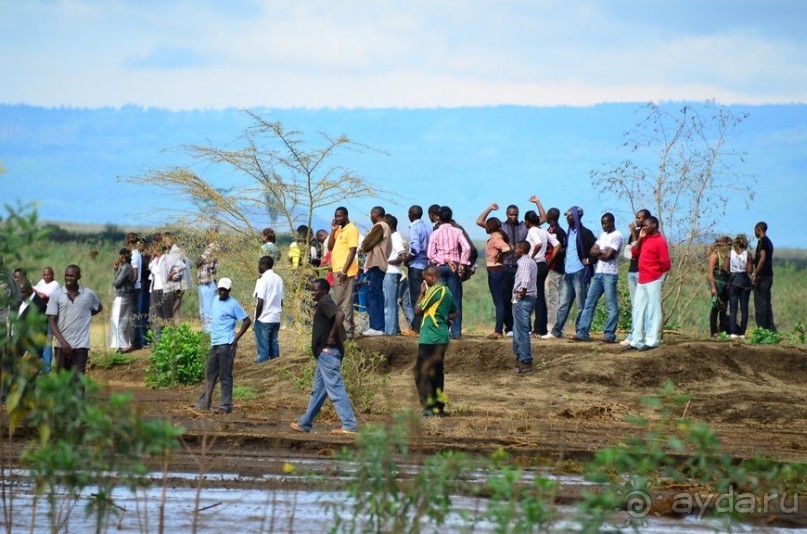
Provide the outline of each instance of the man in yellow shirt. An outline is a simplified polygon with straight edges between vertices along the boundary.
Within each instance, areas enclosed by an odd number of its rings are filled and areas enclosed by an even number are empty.
[[[358,263],[356,257],[359,238],[359,232],[357,227],[349,221],[347,207],[338,207],[335,211],[327,246],[331,254],[331,267],[334,279],[333,298],[345,316],[345,329],[348,338],[353,338],[355,328],[353,298],[354,284],[358,271]]]

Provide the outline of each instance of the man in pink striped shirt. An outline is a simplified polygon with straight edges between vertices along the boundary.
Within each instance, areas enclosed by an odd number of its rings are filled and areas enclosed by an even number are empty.
[[[439,213],[439,224],[430,237],[428,248],[428,258],[430,263],[437,266],[441,279],[448,287],[452,295],[458,314],[452,323],[450,329],[450,338],[457,338],[461,337],[462,323],[462,285],[461,278],[465,270],[470,268],[469,255],[470,257],[471,246],[461,228],[452,223],[453,211],[447,206],[441,206]]]

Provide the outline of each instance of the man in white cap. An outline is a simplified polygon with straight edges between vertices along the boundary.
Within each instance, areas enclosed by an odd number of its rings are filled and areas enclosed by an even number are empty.
[[[221,381],[221,395],[219,407],[214,413],[221,414],[227,414],[232,412],[232,401],[233,379],[232,370],[238,341],[248,329],[251,323],[249,316],[238,301],[229,295],[233,285],[231,279],[224,277],[219,280],[217,286],[218,299],[214,300],[212,308],[212,320],[210,328],[211,342],[211,347],[206,365],[205,373],[206,379],[205,388],[196,404],[196,409],[209,410],[211,406],[212,396],[217,380]],[[239,332],[235,335],[235,327],[238,320],[243,321]]]

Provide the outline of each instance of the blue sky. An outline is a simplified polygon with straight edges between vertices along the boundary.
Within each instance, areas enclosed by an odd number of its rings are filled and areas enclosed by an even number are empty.
[[[648,101],[675,104],[715,99],[722,104],[753,108],[741,149],[748,151],[749,173],[759,176],[757,198],[751,210],[732,205],[721,232],[751,231],[753,223],[764,216],[787,246],[807,246],[807,215],[800,205],[807,146],[807,3],[800,0],[523,0],[355,1],[181,0],[0,0],[0,104],[25,104],[47,108],[125,109],[129,103],[143,110],[206,111],[248,108],[286,112],[291,127],[346,135],[390,154],[383,162],[363,158],[353,168],[402,197],[402,202],[432,203],[412,193],[413,185],[439,183],[440,191],[460,191],[433,200],[454,205],[459,219],[470,227],[481,209],[492,201],[530,208],[527,198],[537,192],[554,205],[586,204],[587,212],[626,212],[619,199],[601,198],[591,191],[588,171],[609,161],[636,117],[629,111],[611,116],[593,106],[602,103],[629,103],[633,109]],[[140,220],[143,215],[110,199],[135,195],[116,180],[167,160],[162,150],[183,143],[226,138],[237,124],[220,125],[177,113],[162,130],[145,128],[137,139],[129,124],[99,112],[100,123],[71,122],[72,114],[54,115],[41,124],[26,123],[32,114],[6,107],[0,115],[0,160],[7,171],[0,179],[0,199],[38,200],[44,220],[65,220],[59,188],[78,183],[108,195],[80,214],[89,222]],[[181,137],[199,120],[196,139]],[[798,104],[792,108],[760,109],[765,104]],[[387,116],[411,128],[404,135]],[[328,110],[356,110],[355,114],[329,115]],[[356,208],[365,212],[377,200],[369,199]],[[470,111],[454,115],[440,112],[452,109]],[[405,118],[393,111],[411,111]]]
[[[501,105],[577,106],[597,103],[716,99],[724,104],[801,103],[807,99],[807,34],[802,26],[807,17],[807,3],[797,0],[678,0],[671,2],[640,0],[535,0],[491,2],[487,0],[340,1],[88,0],[3,0],[0,21],[0,102],[53,106],[101,107],[129,104],[174,109],[238,107],[397,107],[412,108]]]

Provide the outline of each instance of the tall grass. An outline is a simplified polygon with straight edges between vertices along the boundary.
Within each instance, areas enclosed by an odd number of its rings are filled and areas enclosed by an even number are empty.
[[[114,297],[111,283],[114,273],[112,265],[122,244],[102,241],[80,243],[76,242],[58,243],[46,241],[34,245],[23,253],[22,267],[28,271],[30,279],[35,283],[40,277],[42,266],[49,265],[54,268],[57,280],[62,281],[64,268],[72,262],[82,267],[82,284],[93,289],[108,309]],[[774,314],[779,331],[790,332],[798,322],[807,323],[807,250],[788,249],[777,252],[773,293]],[[227,252],[221,254],[218,273],[234,279],[233,295],[249,310],[253,303],[252,293],[257,275],[258,246],[253,252],[249,243],[232,243]],[[494,310],[487,284],[487,273],[483,265],[463,287],[463,327],[466,334],[486,334],[493,330]],[[671,318],[670,324],[685,334],[694,336],[709,335],[708,319],[710,298],[705,272],[691,276],[684,287],[683,299],[691,299],[691,303],[680,315]],[[184,295],[182,307],[183,318],[198,319],[198,295],[195,288]],[[281,246],[284,255],[275,269],[290,287],[300,275],[287,264],[286,246]],[[621,307],[627,308],[627,262],[622,262],[619,282]],[[198,239],[189,238],[183,247],[192,264],[202,250],[202,244]],[[303,300],[286,298],[285,306],[304,306]],[[749,330],[755,327],[753,297],[751,298]],[[605,317],[604,304],[601,299],[596,317]],[[33,260],[40,253],[43,259]],[[576,316],[574,309],[569,318]],[[249,264],[254,256],[254,266]],[[594,328],[599,326],[595,319]],[[95,321],[103,320],[98,316]]]

